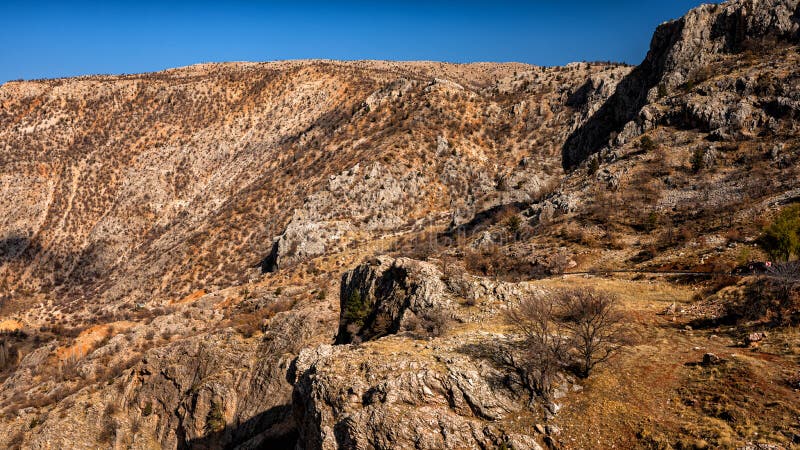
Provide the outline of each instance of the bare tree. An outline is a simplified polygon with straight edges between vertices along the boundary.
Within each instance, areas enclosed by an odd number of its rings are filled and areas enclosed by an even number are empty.
[[[789,262],[779,262],[771,265],[767,271],[768,275],[773,278],[789,284],[800,282],[800,261],[791,261]]]
[[[569,367],[573,367],[580,378],[587,378],[594,367],[609,360],[620,348],[630,343],[623,329],[623,316],[618,307],[618,300],[614,295],[590,288],[575,288],[560,291],[555,295],[526,297],[506,312],[506,320],[523,337],[515,354],[511,353],[504,358],[518,370],[529,388],[547,401],[552,400],[554,383],[561,372]]]
[[[558,297],[559,311],[558,318],[562,325],[569,333],[572,346],[572,353],[577,354],[577,375],[585,379],[595,366],[605,362],[615,354],[622,346],[627,345],[627,338],[623,332],[622,321],[623,317],[618,307],[617,297],[612,294],[590,288],[576,288],[561,291]]]
[[[536,393],[548,401],[552,398],[554,380],[560,371],[565,367],[568,360],[569,343],[562,332],[557,321],[557,305],[555,300],[550,297],[540,298],[531,296],[525,298],[515,307],[508,310],[506,314],[506,319],[523,337],[521,344],[522,360],[513,364],[517,367],[522,368],[525,380],[528,386]]]
[[[796,311],[800,310],[800,275],[800,261],[776,263],[769,267],[767,273],[767,291],[772,291],[770,296],[769,293],[762,293],[762,297],[766,297],[768,306],[767,307],[773,317],[773,321],[777,324],[782,325],[789,325],[797,321]]]

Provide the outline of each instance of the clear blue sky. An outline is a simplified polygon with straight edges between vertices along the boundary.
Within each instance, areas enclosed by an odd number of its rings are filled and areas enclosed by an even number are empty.
[[[489,61],[516,61],[542,65],[558,65],[581,60],[611,60],[638,64],[645,56],[653,29],[661,22],[678,17],[702,1],[697,0],[521,1],[497,0],[484,2],[470,1],[306,1],[282,2],[260,1],[177,2],[144,0],[139,2],[48,2],[0,0],[0,82],[22,78],[26,79],[102,73],[136,73],[211,61],[260,61],[309,58],[349,59],[436,60],[456,62]]]

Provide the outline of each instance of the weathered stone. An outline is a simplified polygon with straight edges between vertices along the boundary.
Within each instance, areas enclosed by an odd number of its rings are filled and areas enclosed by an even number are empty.
[[[790,43],[798,41],[799,19],[797,0],[738,0],[695,8],[680,19],[663,24],[655,32],[648,55],[645,60],[619,83],[613,95],[584,123],[567,139],[562,152],[564,168],[573,169],[592,154],[609,145],[622,145],[650,128],[660,119],[651,111],[644,112],[648,104],[658,101],[661,93],[668,92],[688,82],[690,85],[711,75],[704,73],[708,65],[723,55],[739,52],[747,42],[769,39]],[[686,105],[683,120],[688,116],[691,122],[686,126],[700,126],[709,131],[721,130],[725,125],[738,130],[750,130],[764,118],[753,118],[753,105],[738,100],[749,84],[744,82],[738,88],[721,89],[713,94],[693,97]]]
[[[703,364],[706,365],[711,365],[718,364],[721,362],[721,358],[715,354],[711,353],[706,353],[703,357]]]
[[[503,433],[492,424],[523,405],[513,400],[514,393],[492,382],[500,373],[486,365],[477,365],[459,353],[449,353],[448,362],[443,365],[421,355],[377,355],[348,346],[324,346],[302,351],[295,362],[295,371],[291,373],[294,384],[294,413],[300,436],[297,448],[308,449],[363,448],[478,448],[495,447],[501,443]],[[523,448],[538,448],[534,439],[517,436],[517,441],[528,443]]]
[[[380,256],[342,275],[340,298],[340,324],[337,339],[337,343],[348,343],[355,337],[364,340],[372,339],[399,331],[410,317],[428,311],[448,308],[453,302],[446,294],[441,272],[431,264],[406,258],[394,258]]]

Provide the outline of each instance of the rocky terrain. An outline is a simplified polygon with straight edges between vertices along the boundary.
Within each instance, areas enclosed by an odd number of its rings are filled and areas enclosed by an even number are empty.
[[[6,82],[0,88],[0,413],[0,448],[422,448],[793,448],[800,445],[800,287],[795,269],[761,277],[753,266],[772,258],[763,234],[800,201],[800,7],[796,0],[736,0],[702,7],[656,29],[648,56],[640,66],[585,62],[549,68],[526,65],[311,61],[198,65],[149,74]],[[591,287],[617,297],[628,337],[623,347],[587,377],[565,368],[556,372],[551,396],[538,392],[517,350],[523,337],[508,317],[526,298],[542,302],[574,287]]]

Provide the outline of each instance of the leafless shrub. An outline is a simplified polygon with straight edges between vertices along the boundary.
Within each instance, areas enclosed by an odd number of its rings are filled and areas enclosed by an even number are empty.
[[[786,378],[786,381],[789,386],[794,389],[800,389],[800,371],[791,375]]]
[[[519,304],[506,312],[506,320],[523,338],[519,345],[517,355],[507,357],[520,372],[529,388],[546,400],[551,400],[556,377],[565,369],[573,367],[578,376],[586,378],[594,367],[609,360],[621,347],[629,343],[622,329],[622,316],[617,306],[617,298],[608,293],[588,288],[562,290],[553,296],[532,296],[522,299]]]
[[[532,391],[547,400],[552,399],[555,379],[568,362],[568,355],[570,344],[557,320],[557,303],[553,297],[526,297],[515,307],[509,309],[506,313],[506,320],[524,338],[520,344],[520,357],[510,356],[511,364],[520,369],[525,382]]]
[[[466,275],[463,268],[449,262],[448,258],[446,257],[442,259],[444,264],[443,269],[443,274],[442,279],[453,294],[463,298],[467,298],[469,293],[469,280]]]
[[[100,442],[107,444],[112,444],[116,440],[118,424],[110,415],[105,415],[102,421],[101,426],[101,431],[98,437]]]
[[[0,341],[0,371],[12,365],[16,359],[16,351],[9,340],[4,339]]]
[[[774,264],[768,271],[767,275],[751,283],[746,290],[746,295],[738,301],[730,303],[726,307],[727,318],[737,321],[764,321],[773,326],[784,326],[800,323],[800,261]]]
[[[104,416],[111,416],[119,412],[119,409],[117,405],[112,401],[105,405],[104,412],[103,411]]]
[[[438,337],[446,333],[448,329],[450,329],[452,322],[452,318],[446,311],[439,309],[425,311],[419,315],[418,330],[422,331],[429,337]]]
[[[504,253],[499,246],[494,245],[490,245],[480,250],[470,250],[465,251],[464,262],[465,268],[468,272],[485,276],[492,276],[496,278],[512,281],[542,277],[547,274],[547,270],[542,264],[537,261],[532,261],[522,258],[521,255]]]
[[[13,450],[21,449],[24,442],[25,436],[23,430],[17,430],[11,437],[8,442],[9,448]]]
[[[583,378],[588,377],[591,371],[596,365],[606,362],[622,347],[627,344],[627,338],[623,332],[622,322],[623,316],[619,309],[617,297],[609,293],[589,288],[576,288],[562,291],[558,294],[559,312],[559,319],[564,329],[569,333],[572,347],[571,353],[576,355],[577,375]]]
[[[130,431],[131,435],[135,436],[135,435],[139,433],[141,429],[141,421],[139,417],[134,417],[134,418],[131,424]]]
[[[791,284],[800,282],[800,261],[791,261],[793,262],[777,263],[769,267],[768,272],[769,276],[786,284]]]
[[[550,257],[547,264],[548,270],[551,274],[556,275],[561,275],[566,271],[569,266],[570,260],[569,256],[566,253],[560,252],[555,254]]]
[[[58,373],[62,379],[71,379],[77,377],[78,373],[77,368],[80,361],[83,355],[77,350],[73,350],[62,360],[60,362],[58,368]]]

